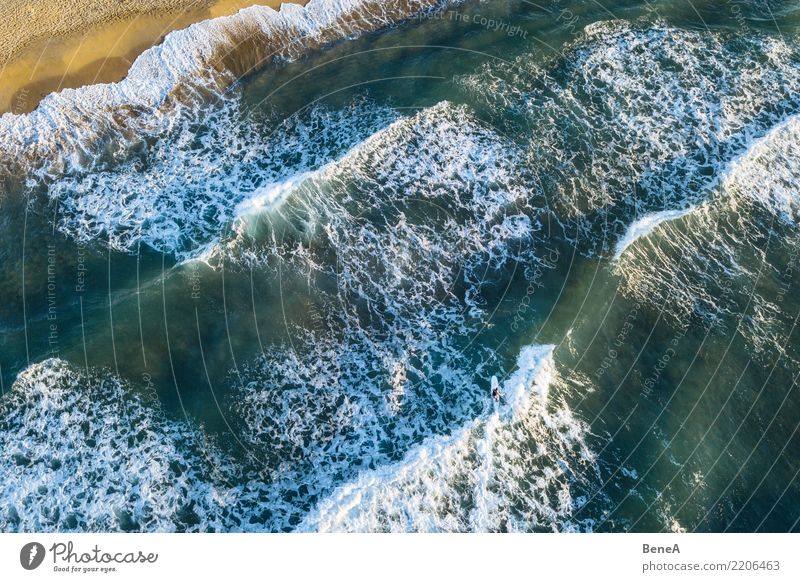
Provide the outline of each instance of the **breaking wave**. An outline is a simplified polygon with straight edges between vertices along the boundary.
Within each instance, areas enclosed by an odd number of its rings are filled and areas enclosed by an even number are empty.
[[[710,326],[735,327],[749,339],[756,353],[774,358],[786,355],[791,319],[782,307],[785,291],[796,282],[796,265],[800,250],[800,233],[797,228],[800,139],[800,118],[793,116],[753,142],[722,174],[716,191],[709,201],[669,222],[663,222],[641,234],[620,257],[615,270],[622,279],[622,291],[646,304],[657,306],[664,316],[684,326],[694,317]]]
[[[648,236],[662,224],[662,223],[678,219],[690,213],[692,209],[676,211],[669,210],[650,214],[638,220],[629,226],[627,232],[617,243],[612,261],[617,262],[628,247],[635,243],[638,239]]]
[[[231,526],[226,507],[232,500],[232,489],[224,483],[233,474],[214,446],[200,431],[165,418],[156,404],[130,391],[123,382],[113,377],[80,373],[59,360],[49,360],[32,366],[20,374],[12,389],[0,402],[0,496],[4,501],[0,517],[0,531],[219,531]]]
[[[271,186],[322,166],[395,119],[396,115],[388,109],[360,100],[347,109],[332,111],[321,106],[309,108],[276,125],[251,117],[243,120],[238,101],[232,101],[221,108],[206,112],[199,120],[179,124],[137,155],[108,170],[64,176],[48,186],[47,198],[58,204],[58,228],[83,244],[99,241],[120,252],[136,252],[140,243],[184,260],[213,243],[236,216],[238,208],[244,203],[260,200]]]
[[[233,15],[205,21],[168,34],[161,44],[146,51],[136,59],[125,79],[117,83],[95,85],[61,91],[47,96],[33,113],[22,115],[5,114],[0,119],[0,155],[6,163],[21,162],[23,171],[35,170],[39,176],[50,176],[96,168],[106,154],[134,150],[149,136],[156,136],[170,127],[185,122],[196,114],[195,108],[181,104],[223,98],[228,88],[245,74],[269,64],[290,61],[334,42],[393,25],[421,12],[441,9],[443,0],[311,0],[304,6],[287,3],[278,11],[266,6],[252,6]]]
[[[557,212],[568,236],[586,253],[613,251],[614,243],[636,218],[663,211],[680,211],[707,200],[723,168],[746,149],[750,141],[800,109],[800,56],[795,45],[770,37],[745,37],[683,30],[660,24],[644,28],[617,21],[592,24],[562,55],[541,65],[531,56],[521,57],[512,64],[493,63],[482,73],[463,77],[459,84],[507,131],[528,140],[529,165],[537,168],[552,208]]]
[[[318,498],[355,471],[395,461],[428,436],[447,433],[490,407],[489,379],[505,367],[501,347],[479,339],[491,326],[497,298],[513,279],[541,265],[542,210],[530,203],[536,199],[537,181],[515,165],[514,146],[474,119],[466,108],[443,103],[392,124],[331,165],[300,182],[279,206],[241,217],[233,234],[206,257],[212,266],[225,260],[227,268],[258,268],[291,287],[291,281],[301,281],[312,289],[307,321],[290,322],[291,344],[272,346],[241,374],[246,385],[235,399],[236,415],[244,419],[241,435],[267,461],[264,471],[298,495],[287,523],[295,522]],[[299,496],[296,483],[305,484]]]
[[[548,395],[557,379],[551,346],[530,346],[522,349],[515,370],[503,384],[502,391],[505,403],[493,411],[467,423],[451,435],[431,437],[413,449],[398,463],[365,472],[352,482],[340,487],[311,513],[298,529],[317,531],[542,531],[559,531],[591,528],[591,520],[571,520],[572,511],[586,499],[575,494],[574,487],[593,473],[594,456],[584,440],[587,428],[563,403]]]

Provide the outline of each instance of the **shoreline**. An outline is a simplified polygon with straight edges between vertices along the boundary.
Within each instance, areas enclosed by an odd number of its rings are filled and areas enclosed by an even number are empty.
[[[65,3],[58,0],[41,0],[34,8],[19,4],[18,0],[0,0],[0,6],[10,17],[0,27],[0,115],[7,112],[22,114],[32,112],[46,95],[63,89],[95,84],[118,82],[125,77],[136,58],[146,50],[160,43],[168,33],[207,19],[230,15],[253,4],[279,8],[283,0],[125,0],[113,5],[103,5],[92,0],[82,0]]]

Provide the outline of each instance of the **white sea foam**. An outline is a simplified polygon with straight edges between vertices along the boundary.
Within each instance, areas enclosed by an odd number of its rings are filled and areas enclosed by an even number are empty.
[[[216,530],[233,528],[229,507],[236,498],[234,489],[224,483],[233,472],[203,433],[183,423],[166,420],[155,403],[148,403],[128,390],[124,383],[112,377],[86,376],[58,360],[49,360],[25,369],[0,403],[0,499],[0,531],[155,531]]]
[[[764,136],[753,141],[747,149],[731,163],[723,174],[721,187],[728,202],[735,208],[743,201],[752,200],[773,212],[782,220],[795,224],[800,218],[800,116],[792,116],[774,128]]]
[[[252,6],[230,16],[204,21],[167,35],[162,43],[146,51],[136,59],[125,79],[117,83],[103,84],[63,90],[46,97],[34,112],[24,115],[5,114],[0,119],[0,151],[13,160],[28,160],[29,165],[42,165],[42,172],[54,174],[91,167],[98,153],[108,145],[105,140],[133,141],[177,121],[169,102],[180,90],[185,96],[199,92],[218,93],[251,69],[278,60],[290,60],[332,42],[389,26],[423,11],[441,8],[441,0],[311,0],[304,6],[284,3],[279,11],[265,6]]]
[[[612,261],[617,262],[628,247],[635,243],[639,239],[648,236],[663,223],[679,219],[693,211],[693,207],[688,209],[675,211],[669,210],[650,214],[638,220],[629,226],[625,234],[618,242],[615,248],[615,253]]]
[[[430,435],[445,434],[492,407],[488,378],[506,365],[492,343],[468,341],[491,323],[493,305],[483,291],[503,285],[512,272],[546,267],[540,258],[541,209],[531,205],[537,194],[537,181],[518,164],[523,154],[512,144],[475,119],[467,108],[443,103],[391,124],[351,150],[347,155],[302,181],[282,204],[263,211],[259,221],[249,215],[230,238],[223,240],[211,261],[226,260],[226,269],[255,267],[268,274],[279,261],[282,281],[299,280],[312,288],[314,318],[291,328],[292,345],[270,346],[259,359],[240,370],[245,385],[235,399],[236,415],[243,419],[242,438],[272,462],[263,468],[265,479],[274,483],[275,501],[292,494],[296,506],[274,513],[274,529],[290,529],[317,500],[360,470],[393,462]],[[510,413],[522,408],[525,387],[509,384]]]
[[[142,243],[160,251],[171,253],[182,259],[197,256],[215,240],[237,215],[279,201],[309,171],[319,168],[398,117],[390,110],[361,99],[342,111],[331,111],[323,107],[312,108],[274,126],[250,117],[245,120],[236,101],[205,112],[194,122],[177,124],[147,148],[146,153],[109,169],[63,176],[49,183],[47,196],[58,203],[59,229],[85,243],[101,241],[118,251],[135,252]]]
[[[188,423],[167,420],[156,404],[136,395],[125,383],[107,374],[84,374],[55,359],[25,369],[0,405],[0,492],[7,503],[0,514],[1,531],[249,531],[293,529],[308,508],[306,497],[324,492],[315,481],[298,480],[285,453],[290,443],[273,432],[274,453],[285,458],[279,467],[288,471],[286,478],[262,482],[263,478],[231,465],[213,442]],[[586,429],[556,397],[546,395],[554,381],[553,346],[535,346],[522,349],[516,370],[503,384],[504,404],[470,422],[452,436],[429,438],[395,467],[378,468],[374,474],[386,476],[385,490],[402,483],[401,474],[407,475],[410,486],[434,464],[442,469],[441,475],[430,474],[429,495],[436,496],[439,486],[454,487],[452,499],[441,501],[458,505],[463,487],[451,479],[465,471],[474,482],[474,507],[456,510],[450,515],[409,515],[410,522],[363,520],[333,523],[326,514],[323,522],[336,529],[468,529],[472,530],[576,528],[569,518],[572,505],[569,486],[576,481],[578,465],[594,463],[593,455],[583,439]],[[327,399],[327,376],[315,375],[320,398],[310,401],[298,392],[298,402],[288,405],[284,428],[311,469],[319,460],[318,444],[333,445],[339,438],[348,440],[347,432],[325,436],[326,427],[300,424],[314,404]],[[346,427],[360,405],[334,396],[328,403],[333,426]],[[320,505],[326,507],[345,492],[370,479],[367,473]],[[302,526],[319,528],[323,514],[317,511]],[[348,457],[341,465],[364,462],[362,457]],[[385,502],[409,503],[397,496],[384,498]],[[390,370],[397,380],[397,365]],[[357,517],[353,508],[347,520]],[[525,483],[516,482],[524,474]]]
[[[782,39],[755,36],[746,39],[716,33],[683,30],[659,23],[643,29],[622,21],[595,23],[559,55],[541,64],[541,58],[525,55],[511,64],[492,63],[484,72],[463,77],[460,85],[473,97],[482,100],[498,122],[517,132],[521,120],[530,142],[529,164],[539,172],[552,208],[557,212],[566,232],[585,253],[608,253],[635,216],[682,209],[709,199],[719,175],[731,159],[745,151],[753,137],[764,135],[772,126],[800,110],[800,72],[797,44]],[[516,123],[508,124],[508,116],[514,116]]]
[[[387,207],[415,198],[441,210],[453,213],[466,209],[475,214],[476,223],[469,228],[486,229],[479,233],[463,232],[458,245],[470,247],[469,241],[482,241],[476,250],[491,256],[493,264],[501,264],[511,256],[509,241],[530,239],[542,228],[537,216],[546,209],[533,207],[534,202],[542,202],[536,176],[525,169],[522,154],[516,147],[473,119],[468,109],[443,102],[414,116],[401,118],[357,143],[340,157],[310,172],[299,173],[251,193],[236,209],[240,220],[261,213],[293,216],[300,206],[304,214],[315,217],[314,224],[320,224],[319,211],[309,208],[316,205],[324,211],[326,221],[340,223],[352,212],[348,206],[361,206],[361,212],[368,208]],[[232,260],[248,246],[258,242],[241,236],[234,223],[233,238],[225,241],[226,258]],[[346,185],[351,183],[364,191],[357,201]],[[285,213],[279,207],[291,197],[295,201]]]
[[[504,400],[499,409],[468,422],[450,435],[431,437],[412,450],[398,463],[362,473],[357,479],[338,488],[309,514],[298,529],[314,531],[518,531],[573,529],[578,526],[569,519],[575,507],[570,488],[572,481],[571,471],[579,464],[591,464],[594,458],[583,438],[586,428],[565,406],[547,402],[547,393],[556,379],[552,346],[528,346],[521,351],[516,370],[501,386]]]
[[[797,193],[800,182],[800,123],[797,116],[792,116],[749,144],[746,150],[736,157],[718,177],[715,193],[706,203],[699,205],[681,217],[680,228],[662,225],[667,231],[663,236],[641,239],[620,256],[615,271],[622,279],[621,288],[624,293],[659,310],[664,318],[687,326],[693,317],[707,325],[724,330],[732,326],[748,340],[754,357],[771,362],[787,355],[792,323],[785,306],[784,288],[794,280],[792,262],[800,243],[797,221],[800,209]],[[779,282],[775,288],[763,283],[775,273]]]

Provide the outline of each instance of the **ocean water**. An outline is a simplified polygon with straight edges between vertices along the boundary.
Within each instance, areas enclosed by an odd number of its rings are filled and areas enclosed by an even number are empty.
[[[126,81],[51,94],[33,114],[0,118],[0,531],[584,531],[788,532],[800,530],[799,342],[795,328],[800,314],[800,12],[793,1],[666,2],[312,0],[307,7],[255,8],[176,32],[138,59]]]

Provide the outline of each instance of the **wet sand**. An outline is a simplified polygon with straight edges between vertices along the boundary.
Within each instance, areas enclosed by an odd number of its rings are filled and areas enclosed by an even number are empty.
[[[132,62],[146,49],[160,42],[167,33],[205,19],[232,14],[242,8],[256,4],[278,7],[282,2],[277,0],[119,0],[115,3],[104,0],[37,0],[33,3],[22,0],[0,0],[0,84],[0,112],[26,113],[34,109],[44,96],[54,91],[96,83],[116,82],[124,78]]]

